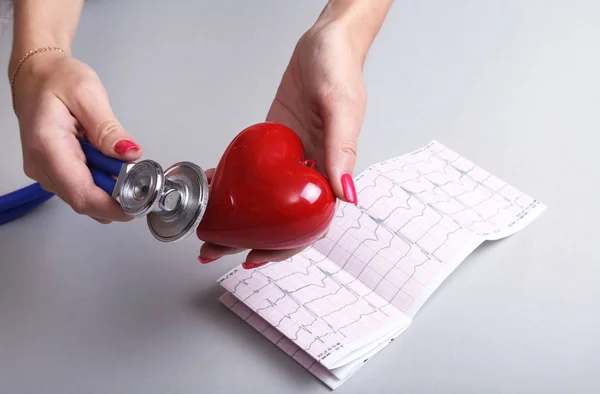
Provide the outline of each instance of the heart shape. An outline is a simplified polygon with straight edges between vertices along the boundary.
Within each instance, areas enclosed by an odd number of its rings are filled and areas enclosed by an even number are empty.
[[[315,242],[327,231],[335,212],[336,199],[326,178],[314,168],[314,161],[305,159],[302,141],[294,131],[280,123],[262,122],[251,126],[240,132],[228,146],[217,166],[211,181],[209,199],[205,213],[196,231],[198,238],[204,241],[219,245],[246,249],[279,250],[306,246]]]

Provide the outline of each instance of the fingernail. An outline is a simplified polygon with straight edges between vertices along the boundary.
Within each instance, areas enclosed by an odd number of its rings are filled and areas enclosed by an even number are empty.
[[[201,264],[206,264],[214,261],[217,259],[212,259],[204,258],[204,257],[200,255],[199,257],[198,255],[198,259]]]
[[[341,179],[344,195],[347,201],[352,204],[357,205],[357,195],[353,179],[351,175],[347,173],[344,173]]]
[[[210,184],[212,180],[213,176],[207,176],[207,180],[208,184]]]
[[[241,266],[245,269],[252,269],[257,268],[263,266],[269,262],[267,261],[259,263],[250,263],[244,262]]]
[[[122,139],[117,142],[114,147],[114,150],[117,154],[122,155],[133,149],[134,150],[138,150],[140,149],[138,145],[132,141],[127,139]]]

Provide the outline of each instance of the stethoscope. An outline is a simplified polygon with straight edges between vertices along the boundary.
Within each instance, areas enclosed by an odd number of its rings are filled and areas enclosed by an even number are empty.
[[[201,220],[208,202],[208,180],[203,170],[195,164],[185,161],[176,163],[164,170],[156,161],[144,160],[136,162],[125,162],[107,156],[102,153],[89,142],[79,139],[95,184],[113,197],[120,205],[126,214],[132,217],[146,217],[148,228],[155,238],[163,242],[174,242],[184,238],[193,233]],[[0,225],[24,216],[51,198],[54,194],[44,190],[39,183],[35,183],[0,197]]]

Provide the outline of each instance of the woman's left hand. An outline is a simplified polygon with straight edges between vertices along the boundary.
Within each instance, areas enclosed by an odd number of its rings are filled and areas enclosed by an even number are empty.
[[[306,157],[316,161],[316,168],[328,178],[335,196],[343,201],[357,205],[357,196],[352,175],[354,170],[357,151],[357,144],[366,108],[366,95],[363,77],[363,66],[368,46],[360,39],[356,39],[356,32],[349,24],[341,22],[335,10],[326,8],[315,25],[302,36],[296,46],[269,111],[265,120],[284,124],[296,132],[304,144]],[[251,250],[244,264],[244,268],[254,268],[270,262],[285,260],[305,249],[306,247],[280,251]],[[242,251],[206,243],[202,246],[199,259],[201,263],[208,263],[224,255],[238,253]]]

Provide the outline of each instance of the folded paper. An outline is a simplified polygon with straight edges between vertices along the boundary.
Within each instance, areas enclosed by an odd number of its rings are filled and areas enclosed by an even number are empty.
[[[515,233],[526,226],[545,210],[545,205],[479,167],[436,141],[416,151],[372,166],[355,178],[359,205],[340,204],[327,236],[308,249],[286,261],[271,264],[252,270],[236,267],[218,280],[226,292],[219,300],[331,388],[335,389],[365,364],[368,359],[388,345],[409,326],[417,313],[430,296],[461,262],[483,242],[503,238]]]

